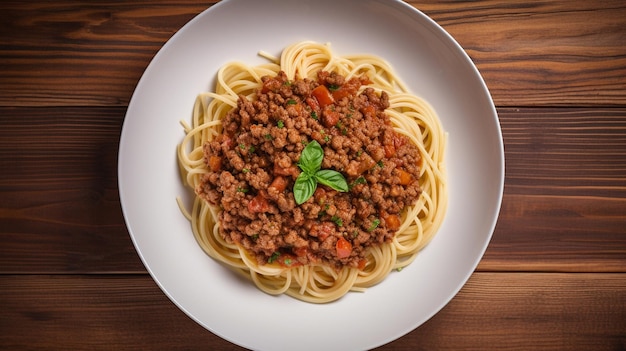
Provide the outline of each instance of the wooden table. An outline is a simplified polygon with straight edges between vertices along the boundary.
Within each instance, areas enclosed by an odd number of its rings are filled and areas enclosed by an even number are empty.
[[[442,311],[413,332],[379,349],[384,350],[533,350],[626,350],[626,4],[622,1],[582,1],[574,0],[521,2],[488,0],[469,2],[410,2],[442,25],[462,45],[481,71],[494,99],[500,117],[506,153],[506,179],[501,214],[489,248],[468,283]],[[185,1],[101,2],[58,1],[45,3],[0,1],[0,349],[207,349],[234,350],[241,349],[203,329],[169,301],[147,273],[131,243],[121,211],[117,185],[117,155],[121,126],[135,85],[157,50],[186,22],[214,3]]]

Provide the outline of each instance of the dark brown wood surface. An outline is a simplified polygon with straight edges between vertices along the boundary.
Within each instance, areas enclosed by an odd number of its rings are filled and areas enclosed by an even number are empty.
[[[409,2],[441,24],[465,49],[480,70],[490,90],[499,114],[505,147],[506,175],[502,208],[494,236],[478,268],[459,294],[439,313],[413,332],[379,349],[388,350],[626,350],[626,5],[621,1],[538,1],[522,2],[487,0],[455,2]],[[151,279],[137,255],[124,224],[117,187],[117,152],[122,123],[133,89],[155,53],[185,23],[215,2],[157,1],[134,2],[0,2],[0,349],[186,349],[241,350],[202,328],[172,304]]]

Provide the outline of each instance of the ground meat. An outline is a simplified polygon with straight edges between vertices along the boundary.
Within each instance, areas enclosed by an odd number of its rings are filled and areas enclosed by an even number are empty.
[[[367,77],[346,78],[334,72],[321,71],[316,79],[289,80],[283,71],[274,77],[265,76],[253,102],[241,96],[236,106],[223,119],[223,133],[203,147],[207,172],[196,189],[197,194],[211,204],[220,207],[220,234],[227,242],[239,244],[251,252],[260,264],[276,261],[285,266],[305,264],[327,264],[339,269],[345,266],[362,267],[368,248],[390,241],[398,230],[403,211],[416,202],[421,193],[418,181],[421,161],[418,149],[405,137],[395,132],[384,110],[389,107],[389,95],[365,86],[370,83]],[[294,201],[293,186],[301,171],[298,164],[302,150],[314,139],[323,147],[324,155],[321,168],[341,172],[349,185],[349,192],[340,192],[319,184],[312,197],[300,205]]]

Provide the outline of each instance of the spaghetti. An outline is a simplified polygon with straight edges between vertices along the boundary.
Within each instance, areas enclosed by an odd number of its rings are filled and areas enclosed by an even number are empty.
[[[443,161],[447,136],[435,112],[426,101],[411,94],[385,61],[373,55],[335,55],[327,45],[306,41],[288,46],[278,59],[262,51],[260,55],[268,59],[269,63],[253,66],[235,62],[224,65],[218,72],[215,91],[202,93],[196,98],[191,124],[182,122],[186,134],[178,149],[178,158],[184,183],[197,192],[190,211],[179,202],[182,211],[190,221],[195,238],[207,254],[251,280],[260,289],[270,294],[286,294],[301,300],[316,303],[330,302],[340,298],[350,291],[362,291],[380,282],[393,270],[399,270],[412,262],[420,250],[429,243],[442,223],[447,207],[446,175]],[[212,196],[201,193],[213,166],[219,170],[222,160],[212,160],[206,152],[220,154],[219,142],[223,144],[231,124],[232,111],[243,107],[246,101],[254,101],[265,86],[276,82],[266,77],[288,77],[279,82],[290,84],[298,79],[311,82],[320,80],[320,72],[333,72],[331,76],[324,76],[328,85],[338,74],[364,94],[369,93],[372,99],[386,100],[378,104],[386,107],[384,113],[395,132],[419,151],[419,165],[410,165],[418,177],[419,191],[415,201],[402,207],[397,225],[385,224],[394,229],[393,234],[380,244],[368,246],[361,254],[362,258],[341,247],[338,238],[336,251],[340,259],[334,261],[310,259],[288,255],[280,261],[250,251],[242,243],[258,240],[258,234],[240,233],[234,238],[219,232],[225,230],[224,213],[229,201],[245,202],[253,213],[255,207],[250,206],[254,199],[246,187],[237,187],[236,199],[219,199],[222,203],[207,201]],[[362,229],[351,229],[367,238],[370,232],[382,230],[378,220],[372,222],[372,216],[360,220]],[[358,183],[367,183],[365,176],[344,169],[351,187]],[[300,169],[285,171],[284,183],[293,184],[298,174],[306,172],[300,161]],[[283,206],[293,208],[293,193],[289,190],[282,195]],[[235,157],[243,157],[254,151],[252,146],[242,144]],[[301,199],[298,204],[304,206],[319,199],[319,191],[312,189],[312,200]],[[341,227],[342,216],[333,216],[332,220]],[[306,264],[291,264],[292,258],[297,258]],[[298,155],[305,148],[303,139],[302,146],[296,148]],[[241,166],[238,171],[243,173],[251,171]],[[327,127],[340,130],[338,123]],[[338,229],[346,235],[347,226]],[[214,178],[213,183],[228,181]],[[306,105],[294,99],[294,104]],[[312,235],[316,231],[309,226]]]

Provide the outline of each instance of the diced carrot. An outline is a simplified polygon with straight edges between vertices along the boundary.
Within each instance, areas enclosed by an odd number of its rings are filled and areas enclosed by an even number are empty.
[[[391,214],[384,217],[385,223],[387,228],[391,230],[397,230],[399,229],[401,225],[401,221],[399,216],[392,214]]]
[[[397,169],[397,170],[399,174],[399,183],[402,185],[408,185],[412,182],[412,178],[411,174],[401,169]]]
[[[222,164],[222,159],[221,157],[212,155],[212,156],[209,157],[208,162],[209,169],[214,172],[217,172],[221,170]]]

